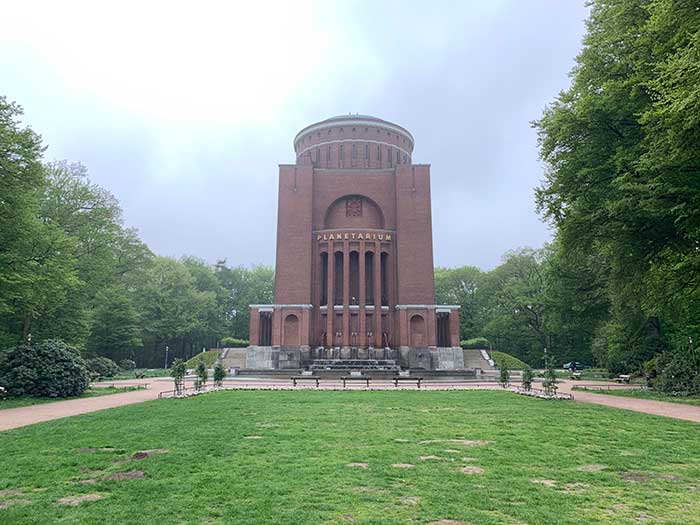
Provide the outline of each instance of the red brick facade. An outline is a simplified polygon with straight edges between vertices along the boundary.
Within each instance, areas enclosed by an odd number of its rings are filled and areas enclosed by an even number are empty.
[[[351,115],[326,120],[303,129],[295,138],[296,164],[280,166],[275,287],[275,304],[251,306],[250,346],[301,350],[318,347],[415,349],[459,346],[459,311],[457,307],[435,305],[430,190],[430,166],[412,164],[414,141],[408,130],[374,117]]]

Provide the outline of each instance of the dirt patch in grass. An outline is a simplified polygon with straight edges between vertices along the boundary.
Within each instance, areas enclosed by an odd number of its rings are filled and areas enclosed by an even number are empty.
[[[476,466],[465,466],[460,469],[461,472],[465,474],[482,474],[485,472],[483,468]]]
[[[263,439],[263,436],[257,435],[251,435],[247,436],[244,436],[244,439],[253,439],[251,440]]]
[[[574,482],[572,483],[568,483],[563,486],[563,491],[567,494],[584,494],[589,487],[589,485],[584,483],[578,482]]]
[[[626,481],[634,482],[639,483],[649,481],[650,476],[646,474],[638,472],[621,472],[619,474],[620,478]]]
[[[141,479],[145,476],[144,472],[140,470],[135,471],[121,472],[114,473],[104,477],[103,479],[107,481],[113,481],[130,480]]]
[[[547,479],[531,479],[530,482],[536,484],[540,484],[549,487],[554,487],[556,486],[556,482],[555,480]]]
[[[91,447],[79,448],[78,451],[80,453],[88,453],[105,452],[122,453],[125,451],[115,447],[107,446],[105,447]]]
[[[30,500],[22,499],[11,499],[9,500],[0,500],[0,509],[4,509],[17,504],[27,504],[32,502]]]
[[[368,463],[356,462],[352,462],[354,463],[350,463],[346,464],[346,467],[351,468],[361,468],[365,469],[368,468]]]
[[[607,469],[607,465],[597,464],[588,464],[577,467],[576,471],[577,470],[583,472],[599,472],[604,470]]]
[[[5,490],[0,490],[0,498],[11,497],[18,495],[22,493],[22,490],[18,489],[3,489]]]
[[[400,438],[395,438],[394,441],[398,443],[408,443],[409,441],[408,439]]]
[[[67,496],[59,499],[57,502],[60,505],[77,506],[85,502],[94,501],[100,500],[104,498],[104,495],[96,493],[87,494],[72,496]]]
[[[405,496],[401,498],[400,497],[400,502],[405,505],[410,505],[414,506],[419,504],[421,500],[421,498],[417,496]]]
[[[168,453],[170,450],[161,448],[162,449],[151,449],[138,451],[133,454],[129,457],[113,461],[112,464],[117,465],[122,464],[130,461],[134,461],[143,460],[154,455]]]
[[[391,466],[395,468],[406,469],[413,468],[416,466],[412,464],[402,463],[398,463],[396,464],[392,464]]]
[[[657,477],[660,479],[668,481],[679,481],[681,478],[678,476],[671,474],[661,474]]]
[[[444,452],[453,454],[457,454],[462,452],[461,450],[451,449],[445,449]]]
[[[422,461],[429,461],[433,460],[437,461],[441,461],[445,460],[449,461],[453,461],[453,458],[444,458],[439,456],[433,455],[428,455],[426,456],[421,456],[418,458]]]
[[[455,439],[454,439],[434,439],[421,441],[418,444],[422,445],[438,443],[447,443],[465,446],[484,446],[489,445],[493,443],[492,441],[482,440]]]
[[[461,521],[448,519],[442,519],[440,520],[431,522],[430,521],[428,525],[470,525],[469,523]]]

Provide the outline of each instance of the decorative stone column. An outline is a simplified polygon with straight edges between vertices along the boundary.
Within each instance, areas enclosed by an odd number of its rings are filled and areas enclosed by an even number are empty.
[[[358,314],[359,316],[359,336],[358,345],[361,349],[367,347],[366,328],[366,309],[365,311],[366,296],[365,247],[365,241],[361,240],[358,260],[359,280],[359,305],[360,305]]]
[[[350,311],[349,307],[350,301],[349,296],[350,290],[350,272],[349,241],[345,240],[343,243],[343,292],[342,329],[343,333],[342,338],[342,347],[347,348],[350,346]]]
[[[381,273],[381,245],[380,241],[375,241],[374,268],[374,336],[374,348],[382,348],[382,325],[381,321],[382,317],[381,282],[382,278]]]
[[[335,256],[333,246],[333,240],[328,240],[328,254],[327,263],[328,267],[327,272],[327,312],[326,343],[328,347],[333,347],[335,338],[334,325],[334,276]]]

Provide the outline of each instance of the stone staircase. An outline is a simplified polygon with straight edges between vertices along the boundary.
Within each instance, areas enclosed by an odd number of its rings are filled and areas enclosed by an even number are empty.
[[[323,371],[387,371],[398,372],[400,368],[393,359],[314,359],[309,367],[310,372]]]

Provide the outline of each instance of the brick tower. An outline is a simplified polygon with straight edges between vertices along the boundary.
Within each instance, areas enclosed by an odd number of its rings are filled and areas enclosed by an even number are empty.
[[[293,140],[297,163],[279,166],[279,197],[274,305],[251,305],[250,343],[242,369],[301,369],[319,357],[346,360],[393,358],[403,368],[455,370],[465,368],[459,341],[459,308],[435,305],[429,165],[412,163],[414,138],[404,127],[377,118],[361,115],[348,115],[328,119],[303,128]]]

